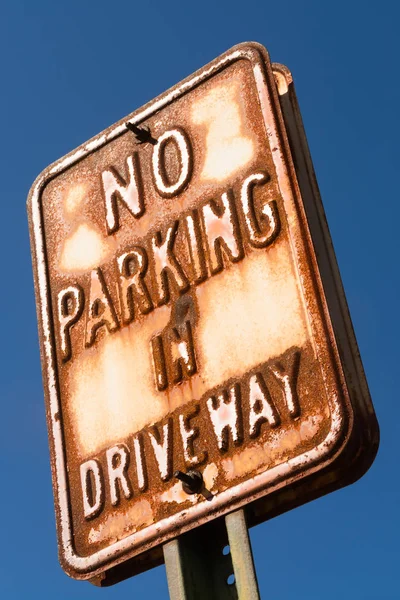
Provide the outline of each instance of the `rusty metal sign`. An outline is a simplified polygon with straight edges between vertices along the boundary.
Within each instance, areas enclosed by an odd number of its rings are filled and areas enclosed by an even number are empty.
[[[357,478],[369,466],[377,447],[377,428],[317,191],[289,72],[279,64],[272,67],[264,47],[243,43],[47,169],[32,186],[29,209],[61,564],[73,578],[101,580],[114,572],[114,581],[123,576],[116,566],[130,558],[131,574],[160,561],[159,545],[185,531],[251,502],[248,516],[252,524]]]

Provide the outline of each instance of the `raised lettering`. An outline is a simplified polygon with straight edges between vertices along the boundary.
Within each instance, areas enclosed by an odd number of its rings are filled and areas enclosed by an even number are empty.
[[[285,400],[289,413],[293,419],[300,415],[300,406],[297,391],[297,384],[300,360],[300,352],[298,351],[293,354],[291,364],[287,373],[280,364],[274,365],[269,367],[271,372],[273,373],[283,390]]]
[[[268,422],[271,427],[275,427],[279,425],[280,421],[278,413],[273,403],[269,392],[261,373],[258,373],[250,377],[249,384],[249,404],[250,408],[249,413],[249,433],[250,437],[257,437],[260,433],[262,423]]]
[[[115,506],[119,504],[120,500],[120,491],[121,489],[126,499],[132,498],[132,489],[127,474],[127,470],[129,466],[129,452],[125,445],[119,444],[106,451],[107,464],[111,498],[111,503]]]
[[[212,397],[207,400],[207,405],[210,417],[217,439],[218,446],[220,451],[224,452],[228,450],[229,442],[229,433],[235,445],[239,445],[243,440],[242,431],[240,396],[240,388],[239,384],[235,384],[228,390],[224,390],[220,395]]]
[[[143,189],[140,172],[139,158],[138,153],[134,153],[133,156],[129,156],[126,161],[128,172],[128,178],[127,182],[122,178],[114,168],[110,168],[102,172],[102,185],[105,201],[107,234],[110,235],[116,232],[120,226],[120,222],[118,208],[118,200],[123,204],[136,219],[143,215],[145,209],[143,197]]]
[[[184,130],[176,128],[165,132],[158,138],[158,142],[153,149],[152,162],[154,182],[157,190],[161,196],[169,198],[178,194],[186,187],[190,180],[192,173],[192,154],[190,142],[188,137]],[[179,175],[175,182],[171,182],[166,169],[165,152],[166,148],[169,143],[173,143],[176,147],[178,153],[179,169]]]
[[[181,333],[178,332],[177,328],[173,328],[172,332],[174,339],[171,345],[171,351],[173,366],[173,383],[179,383],[183,380],[184,376],[191,377],[197,370],[192,331],[190,321],[186,321],[180,328]]]
[[[262,248],[267,246],[272,243],[278,234],[280,229],[279,216],[275,200],[264,205],[261,209],[259,217],[257,218],[253,194],[253,190],[255,186],[264,184],[269,180],[269,176],[265,173],[255,173],[246,178],[242,185],[241,192],[241,200],[243,208],[249,241],[252,246],[258,248]],[[262,226],[267,219],[267,225],[266,230]]]
[[[104,326],[110,333],[116,331],[119,327],[116,315],[101,269],[99,268],[91,272],[90,292],[86,324],[86,335],[85,344],[88,348],[94,343],[98,330]]]
[[[151,349],[151,353],[153,364],[155,377],[155,381],[157,389],[161,391],[165,390],[168,386],[168,379],[165,356],[162,336],[159,334],[152,338],[150,343]]]
[[[152,239],[152,247],[154,259],[154,268],[158,299],[157,303],[159,306],[168,302],[170,297],[170,282],[173,282],[179,293],[185,292],[189,288],[189,283],[185,274],[181,266],[173,253],[173,249],[179,224],[177,220],[172,226],[168,228],[163,242],[160,230],[158,231]]]
[[[83,311],[84,303],[84,294],[82,288],[77,285],[73,286],[70,286],[60,291],[58,295],[58,318],[60,326],[60,340],[62,361],[65,362],[71,358],[72,354],[72,350],[70,333],[71,328],[79,319]]]
[[[166,481],[170,479],[172,475],[172,420],[170,418],[164,425],[162,429],[163,434],[162,436],[162,440],[158,429],[154,427],[149,432],[149,436],[162,480]]]
[[[207,457],[207,453],[205,451],[195,456],[194,449],[194,440],[199,436],[199,428],[190,426],[190,421],[198,415],[200,408],[197,404],[191,411],[185,414],[179,414],[179,421],[180,433],[182,441],[184,457],[186,466],[191,467],[200,464],[205,461]]]
[[[194,210],[191,214],[187,215],[185,222],[187,234],[189,252],[193,274],[193,282],[197,285],[207,278],[207,271],[204,251],[202,247],[202,239],[199,221],[198,211]]]
[[[243,247],[233,194],[230,189],[227,193],[223,193],[221,197],[222,203],[222,208],[217,205],[215,201],[205,204],[202,208],[202,214],[204,227],[207,240],[209,263],[210,269],[212,274],[216,274],[222,270],[224,266],[223,259],[223,254],[228,261],[237,262],[244,257]]]
[[[91,459],[80,465],[80,475],[83,501],[84,517],[88,520],[92,519],[100,513],[104,504],[104,485],[102,471],[100,463],[95,459]]]
[[[148,266],[148,261],[146,252],[143,248],[136,246],[128,252],[123,254],[117,258],[118,267],[120,276],[119,279],[121,295],[120,296],[122,308],[122,319],[125,325],[134,320],[135,316],[135,306],[143,314],[149,313],[153,308],[153,304],[148,289],[144,280]]]

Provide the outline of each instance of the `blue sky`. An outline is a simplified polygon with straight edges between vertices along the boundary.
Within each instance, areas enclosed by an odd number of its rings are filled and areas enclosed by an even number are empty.
[[[398,26],[400,11],[396,2],[265,1],[180,3],[155,1],[137,6],[133,2],[77,1],[62,2],[5,0],[0,4],[1,120],[0,170],[2,184],[0,254],[3,258],[1,304],[2,330],[0,390],[3,408],[0,441],[2,532],[0,548],[1,597],[9,599],[42,598],[70,599],[107,598],[168,598],[163,566],[104,591],[68,578],[58,565],[48,451],[25,201],[30,185],[43,168],[237,43],[252,39],[268,47],[272,60],[286,64],[293,73],[310,147],[366,373],[381,429],[381,444],[377,459],[365,477],[357,483],[254,528],[251,533],[262,598],[324,600],[340,598],[355,600],[389,600],[400,598],[398,578],[399,489],[397,448],[400,417],[397,380],[399,353],[399,258],[398,142],[400,138],[398,65],[399,61]]]

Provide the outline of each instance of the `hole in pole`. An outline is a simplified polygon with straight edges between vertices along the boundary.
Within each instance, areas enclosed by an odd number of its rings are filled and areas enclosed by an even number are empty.
[[[226,556],[229,554],[230,554],[230,547],[231,546],[227,545],[223,547],[222,553],[225,557]]]
[[[235,577],[233,573],[227,578],[227,584],[230,585],[230,586],[235,584]]]

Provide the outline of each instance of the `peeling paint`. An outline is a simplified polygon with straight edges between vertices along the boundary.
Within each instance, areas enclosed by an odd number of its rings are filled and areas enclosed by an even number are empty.
[[[216,464],[214,463],[209,463],[204,469],[203,473],[203,477],[205,488],[208,490],[213,491],[218,475],[218,468]]]
[[[88,578],[169,539],[180,532],[258,499],[299,474],[314,474],[346,446],[351,408],[312,245],[282,131],[267,55],[256,45],[239,46],[129,118],[130,122],[149,124],[156,139],[176,127],[188,133],[193,171],[180,182],[178,169],[164,168],[162,187],[151,178],[152,147],[134,147],[140,168],[144,214],[130,214],[126,203],[117,198],[118,228],[105,227],[100,183],[101,173],[110,168],[124,179],[123,165],[133,148],[124,120],[48,169],[33,188],[30,205],[41,328],[60,549],[68,573],[79,578]],[[159,235],[159,245],[174,221],[182,224],[168,243],[168,269],[173,270],[175,254],[193,290],[177,285],[170,273],[157,273],[172,284],[165,296],[154,296],[157,274],[152,253],[136,272],[150,290],[152,303],[129,313],[130,322],[122,317],[119,259],[147,236]],[[185,382],[174,376],[168,389],[157,391],[150,353],[150,340],[168,327],[178,330],[182,323],[176,321],[176,303],[190,293],[196,308],[195,346],[197,371]],[[185,457],[177,424],[180,410],[186,419],[194,402],[204,402],[222,385],[229,390],[241,377],[244,431],[229,432],[227,447],[212,448],[214,432],[204,405],[185,428],[193,446]],[[84,345],[89,311],[102,314],[97,301],[88,306],[90,271],[100,267],[110,291],[110,301],[117,312],[113,331],[100,327],[92,346]],[[249,430],[248,379],[262,367],[280,418],[275,420],[253,397],[253,413],[265,418],[260,431]],[[224,193],[237,202],[238,215],[232,213],[207,248],[202,211],[206,203],[219,201]],[[181,468],[193,455],[200,456],[198,465],[211,496],[188,496],[178,483],[171,484],[172,468]],[[175,423],[170,466],[160,471],[148,431],[138,431],[156,422],[159,434],[167,416]],[[304,355],[296,397],[282,379],[288,367],[288,357],[298,351]],[[58,294],[75,288],[75,297],[65,295],[59,327],[53,333]],[[90,512],[82,501],[79,470],[85,460],[92,468],[92,476],[83,470]],[[124,462],[103,459],[115,447],[127,449]],[[78,187],[83,175],[90,186],[90,194]],[[60,326],[75,350],[69,356],[67,341],[60,336]],[[104,497],[93,494],[90,485],[104,488]],[[188,224],[191,249],[188,254],[185,220]],[[110,498],[110,482],[121,491]],[[72,181],[76,188],[67,199],[65,194]],[[187,255],[198,252],[191,266]],[[171,147],[165,146],[165,155],[174,156]],[[119,488],[122,478],[126,478],[126,489]],[[243,204],[243,182],[248,182]],[[239,235],[234,230],[234,221],[239,222]],[[184,348],[178,357],[184,365]],[[182,154],[174,150],[182,164]]]
[[[319,431],[320,424],[323,420],[323,417],[319,415],[310,416],[302,422],[288,429],[283,429],[271,433],[267,442],[263,444],[256,444],[237,453],[231,458],[224,459],[222,463],[225,475],[228,480],[244,477],[250,473],[257,472],[261,467],[264,471],[266,466],[271,467],[283,461],[294,454],[296,448],[300,446],[305,441],[311,440]]]
[[[231,83],[230,87],[224,86],[216,87],[194,104],[192,111],[193,123],[207,127],[206,142],[206,156],[202,171],[202,179],[207,180],[214,180],[220,182],[232,175],[237,169],[245,167],[253,157],[254,151],[254,141],[244,133],[245,129],[243,111],[240,98],[241,90],[239,84]]]
[[[145,499],[140,499],[124,513],[118,512],[111,512],[99,526],[91,528],[89,533],[88,540],[90,544],[103,542],[114,543],[143,527],[150,525],[153,521],[153,513],[149,501]]]
[[[77,228],[65,241],[62,251],[60,261],[60,269],[65,272],[74,272],[85,271],[96,268],[109,254],[109,247],[102,236],[93,227],[86,224],[80,224]]]
[[[78,183],[70,187],[67,191],[64,198],[64,208],[66,215],[70,216],[74,215],[81,206],[88,192],[88,185],[82,182],[83,183]]]
[[[191,502],[192,504],[196,504],[200,496],[196,494],[189,495],[183,491],[182,485],[181,481],[173,485],[159,496],[161,502],[181,504],[185,502]]]
[[[88,454],[95,452],[99,447],[135,433],[145,426],[162,418],[168,410],[168,398],[157,392],[153,383],[153,372],[150,354],[148,350],[151,337],[154,331],[167,325],[170,317],[170,307],[162,307],[152,314],[142,323],[136,322],[112,335],[106,335],[95,349],[89,348],[85,350],[80,359],[73,364],[69,373],[70,409],[81,453]]]
[[[228,269],[219,274],[218,278],[210,279],[205,286],[196,288],[200,318],[198,326],[198,351],[199,361],[204,367],[209,388],[218,385],[220,381],[240,374],[269,357],[278,356],[291,346],[303,346],[307,338],[307,332],[301,300],[295,278],[281,275],[293,269],[290,255],[286,245],[279,243],[268,249],[268,253],[252,254],[232,269]]]

